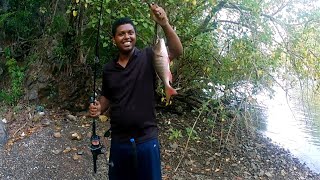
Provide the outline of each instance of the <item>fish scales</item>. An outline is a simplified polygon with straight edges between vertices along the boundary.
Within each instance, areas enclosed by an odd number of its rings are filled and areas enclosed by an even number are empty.
[[[153,49],[154,53],[154,59],[153,63],[157,74],[164,84],[165,88],[166,99],[167,103],[168,103],[172,95],[176,95],[177,93],[175,89],[171,87],[170,83],[172,83],[172,75],[170,69],[170,62],[166,46],[163,38],[159,38],[161,39],[157,39],[156,43]]]

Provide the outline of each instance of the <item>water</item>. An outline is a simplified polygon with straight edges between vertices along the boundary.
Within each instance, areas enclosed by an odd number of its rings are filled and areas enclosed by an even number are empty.
[[[261,131],[268,137],[272,139],[275,143],[280,145],[289,151],[302,162],[306,163],[309,168],[320,174],[320,102],[319,104],[320,95],[316,96],[310,96],[311,92],[302,91],[301,89],[297,89],[290,91],[289,98],[286,94],[280,87],[274,88],[275,92],[275,96],[271,99],[263,94],[258,95],[259,108],[263,109],[265,122],[263,122]]]

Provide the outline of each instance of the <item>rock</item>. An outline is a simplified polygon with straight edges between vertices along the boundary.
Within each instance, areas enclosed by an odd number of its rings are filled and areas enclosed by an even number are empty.
[[[255,163],[251,163],[251,166],[254,171],[256,171],[258,168]]]
[[[38,93],[37,89],[31,89],[27,95],[26,94],[25,100],[36,100],[38,97]]]
[[[2,121],[5,125],[7,122],[7,121],[4,117],[4,119],[2,119]]]
[[[66,147],[65,151],[64,149],[63,152],[63,153],[67,153],[71,151],[72,150],[71,147]]]
[[[272,174],[269,172],[265,172],[265,174],[268,178],[272,178]]]
[[[56,149],[58,150],[50,150],[56,155],[57,155],[61,153],[63,151],[60,149]]]
[[[46,127],[50,125],[51,121],[48,119],[43,119],[41,122],[42,126]]]
[[[40,106],[37,106],[35,110],[37,111],[35,112],[44,112],[44,107],[39,105]]]
[[[69,115],[66,116],[67,119],[71,121],[76,121],[78,119],[74,116],[69,114]]]
[[[59,132],[55,132],[53,136],[56,138],[61,138],[61,133]]]
[[[191,151],[196,154],[197,154],[197,150],[194,148],[190,148],[190,152]]]
[[[4,123],[2,122],[4,121],[0,121],[0,147],[6,143],[7,141],[7,131]]]
[[[286,174],[287,174],[285,170],[281,170],[281,174],[282,176],[286,176]]]
[[[71,139],[74,140],[81,140],[82,138],[82,136],[78,133],[74,132],[76,133],[72,133],[71,135]]]
[[[178,148],[178,144],[175,142],[172,144],[170,144],[170,147],[174,150],[176,150]]]
[[[42,119],[41,118],[43,115],[39,113],[37,113],[33,116],[32,121],[34,122],[38,122]]]

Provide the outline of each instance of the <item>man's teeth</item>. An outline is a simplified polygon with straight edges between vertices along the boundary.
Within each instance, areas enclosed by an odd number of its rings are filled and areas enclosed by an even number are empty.
[[[124,45],[130,45],[132,43],[130,42],[125,42]]]

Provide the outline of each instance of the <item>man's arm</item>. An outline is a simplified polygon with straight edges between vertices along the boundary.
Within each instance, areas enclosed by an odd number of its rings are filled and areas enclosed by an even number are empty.
[[[169,54],[171,60],[172,60],[180,56],[183,52],[183,48],[180,40],[176,33],[173,29],[169,22],[166,25],[162,26],[161,26],[164,32],[168,42]]]
[[[151,11],[151,15],[154,20],[161,26],[164,32],[168,42],[169,52],[170,60],[171,60],[178,57],[179,56],[183,53],[183,47],[179,38],[176,33],[173,29],[171,25],[169,23],[166,13],[163,8],[155,4],[151,4],[150,7]]]
[[[105,96],[101,96],[99,100],[101,105],[101,114],[102,114],[108,110],[110,103],[110,102]]]

